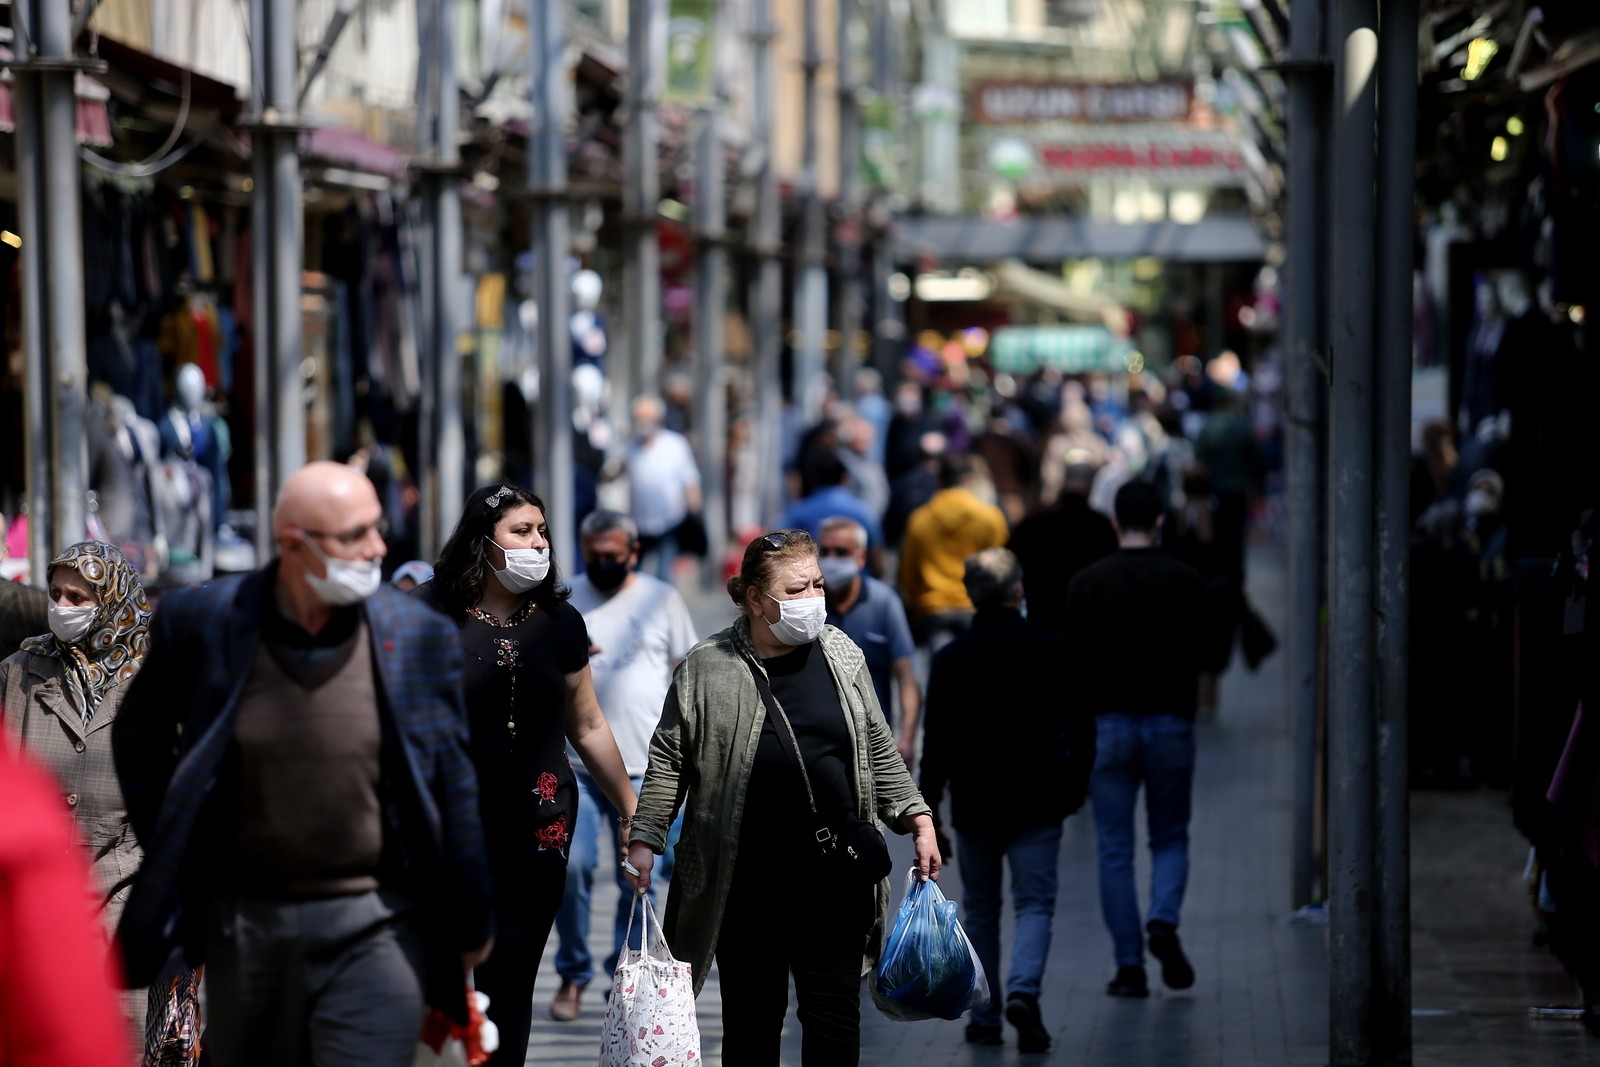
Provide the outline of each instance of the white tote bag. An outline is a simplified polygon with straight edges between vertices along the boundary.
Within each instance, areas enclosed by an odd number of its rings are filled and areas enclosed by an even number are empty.
[[[628,949],[634,917],[630,911],[627,940],[616,967],[612,991],[604,1018],[599,1067],[681,1067],[700,1063],[700,1039],[695,1010],[691,966],[672,957],[647,897],[636,894],[634,910],[642,916],[641,950]]]

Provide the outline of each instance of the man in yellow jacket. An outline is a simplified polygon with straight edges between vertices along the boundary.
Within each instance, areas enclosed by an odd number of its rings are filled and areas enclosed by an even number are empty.
[[[909,517],[900,557],[900,589],[917,642],[927,648],[930,656],[967,628],[975,611],[964,586],[965,561],[969,556],[988,548],[1005,546],[1009,528],[1001,509],[980,499],[971,489],[972,474],[966,456],[945,456],[940,464],[940,491]]]

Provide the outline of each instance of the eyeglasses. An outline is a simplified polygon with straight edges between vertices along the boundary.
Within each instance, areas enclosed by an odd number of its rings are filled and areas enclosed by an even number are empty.
[[[330,538],[343,546],[354,546],[364,541],[375,531],[380,538],[386,538],[392,526],[388,517],[382,517],[375,523],[340,532],[320,531],[302,528],[302,533],[310,537],[321,538]]]
[[[843,558],[853,558],[856,554],[856,550],[846,546],[819,546],[818,551],[819,557],[826,558],[830,557]]]
[[[781,532],[777,532],[761,536],[760,540],[765,543],[768,547],[775,550],[783,548],[791,542],[791,538],[788,534]]]

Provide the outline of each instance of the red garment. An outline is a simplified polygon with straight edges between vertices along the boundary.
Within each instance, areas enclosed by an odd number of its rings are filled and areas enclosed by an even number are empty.
[[[0,758],[0,874],[0,1065],[7,1067],[117,1067],[134,1062],[114,987],[118,982],[98,918],[93,913],[85,889],[90,883],[89,871],[73,837],[72,823],[52,782],[40,770],[16,757]]]

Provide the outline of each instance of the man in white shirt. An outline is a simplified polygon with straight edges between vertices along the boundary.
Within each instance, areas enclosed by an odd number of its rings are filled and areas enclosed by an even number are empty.
[[[580,545],[587,571],[571,581],[571,603],[584,617],[591,645],[590,663],[597,695],[637,792],[647,765],[649,744],[661,714],[673,670],[697,641],[687,603],[671,584],[634,570],[639,558],[639,531],[632,518],[617,512],[601,510],[590,513],[580,525]],[[588,942],[595,869],[602,855],[616,856],[601,845],[602,836],[614,843],[622,830],[617,812],[577,758],[569,754],[582,793],[568,860],[566,894],[556,920],[559,943],[555,966],[563,982],[550,1007],[551,1017],[562,1022],[576,1020],[583,990],[596,974]],[[607,978],[614,970],[626,931],[633,893],[618,865],[616,876],[621,891],[616,912],[613,951],[603,964]],[[657,869],[669,871],[676,830]]]
[[[634,436],[627,444],[625,461],[629,485],[631,514],[640,535],[640,555],[651,559],[655,576],[667,580],[678,552],[677,531],[691,513],[698,512],[701,505],[701,484],[697,461],[686,437],[663,426],[664,406],[659,398],[647,396],[636,399],[632,407]]]

